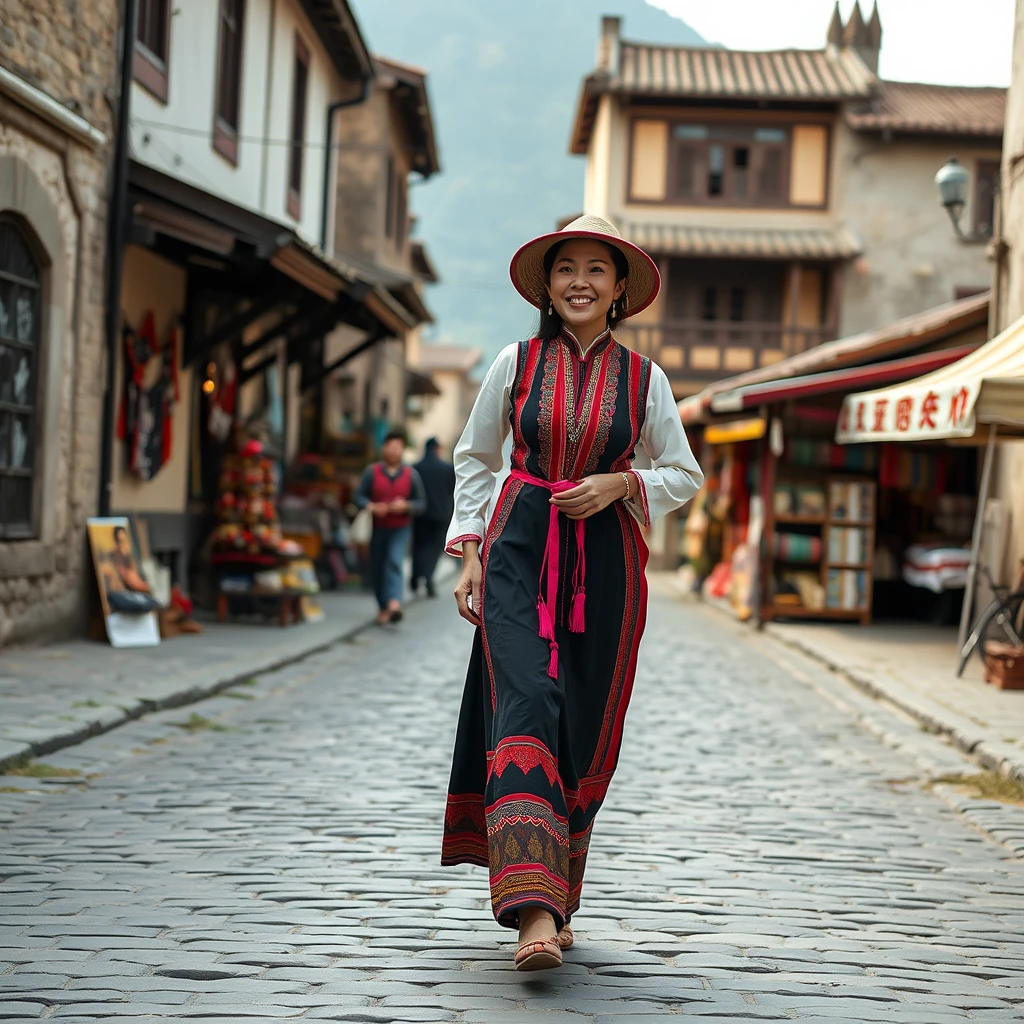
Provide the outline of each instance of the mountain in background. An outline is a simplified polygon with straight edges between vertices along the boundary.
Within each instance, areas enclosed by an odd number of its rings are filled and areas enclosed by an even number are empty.
[[[531,237],[555,228],[557,220],[582,211],[585,158],[568,156],[569,137],[582,78],[594,68],[602,13],[622,15],[625,38],[702,46],[703,41],[688,25],[641,0],[611,0],[599,5],[530,0],[502,3],[480,0],[354,0],[356,14],[372,52],[426,68],[443,172],[411,189],[410,205],[417,219],[417,236],[425,241],[443,281],[429,290],[428,301],[438,321],[429,336],[435,340],[484,347],[486,365],[504,345],[530,335],[536,316],[510,285],[507,266],[516,248]]]

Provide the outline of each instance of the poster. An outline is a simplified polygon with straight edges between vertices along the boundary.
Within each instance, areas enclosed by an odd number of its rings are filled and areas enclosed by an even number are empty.
[[[108,639],[113,647],[154,646],[160,644],[159,628],[155,609],[159,606],[139,570],[139,562],[133,543],[128,519],[124,517],[89,518],[87,528]]]

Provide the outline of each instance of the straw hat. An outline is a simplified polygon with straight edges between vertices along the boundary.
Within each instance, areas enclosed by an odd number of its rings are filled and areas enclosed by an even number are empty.
[[[660,275],[654,261],[639,247],[623,239],[615,227],[605,219],[594,215],[583,215],[565,226],[559,231],[540,236],[522,246],[513,257],[510,267],[510,276],[517,291],[535,307],[542,308],[549,300],[547,289],[547,276],[544,269],[544,256],[552,245],[574,238],[592,238],[617,248],[626,259],[628,270],[620,320],[637,313],[649,306],[657,296],[661,285]]]

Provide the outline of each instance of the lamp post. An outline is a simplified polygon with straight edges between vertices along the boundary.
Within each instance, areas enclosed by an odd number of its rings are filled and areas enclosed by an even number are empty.
[[[941,167],[935,176],[935,182],[938,187],[942,204],[946,209],[958,237],[967,243],[984,240],[974,234],[969,235],[964,232],[960,223],[966,203],[967,188],[969,181],[969,172],[959,163],[955,157],[951,157],[949,161]]]

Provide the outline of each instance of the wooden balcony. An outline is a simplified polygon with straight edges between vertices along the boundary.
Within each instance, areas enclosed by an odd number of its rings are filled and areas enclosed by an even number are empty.
[[[673,384],[682,387],[692,382],[702,384],[775,363],[789,356],[806,350],[834,337],[835,331],[826,326],[804,327],[774,323],[690,320],[679,320],[656,323],[636,323],[628,321],[616,329],[616,337],[620,342],[651,358],[663,368]]]

